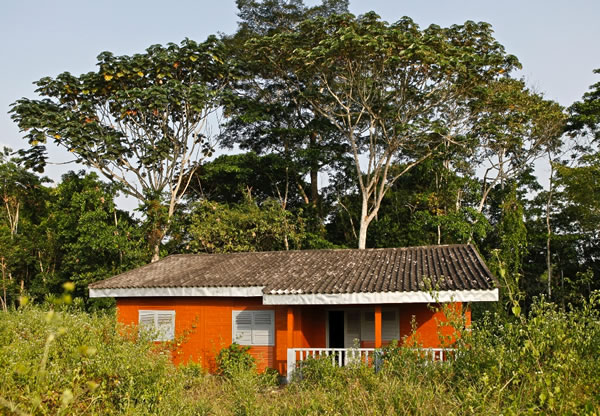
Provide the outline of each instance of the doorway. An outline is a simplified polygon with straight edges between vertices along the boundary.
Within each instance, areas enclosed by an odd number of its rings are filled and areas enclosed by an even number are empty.
[[[328,311],[329,335],[329,348],[344,348],[344,311]]]

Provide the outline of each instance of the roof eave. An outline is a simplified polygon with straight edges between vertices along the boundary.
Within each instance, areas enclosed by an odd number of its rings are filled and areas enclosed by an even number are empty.
[[[493,302],[498,301],[499,297],[498,288],[486,290],[459,290],[437,291],[387,292],[353,293],[323,294],[267,294],[263,296],[263,304],[268,305],[321,305],[378,304],[430,303],[465,302]]]
[[[117,298],[130,297],[263,297],[263,286],[250,286],[246,287],[232,286],[224,287],[159,287],[137,288],[89,288],[89,297],[94,298],[113,297]]]
[[[89,296],[93,298],[110,297],[120,298],[129,297],[262,297],[264,305],[325,305],[372,304],[428,303],[498,301],[499,295],[497,288],[486,290],[458,290],[436,291],[384,292],[337,293],[333,294],[324,293],[306,294],[263,294],[264,287],[256,286],[249,287],[164,287],[142,288],[108,288],[98,289],[90,288]]]

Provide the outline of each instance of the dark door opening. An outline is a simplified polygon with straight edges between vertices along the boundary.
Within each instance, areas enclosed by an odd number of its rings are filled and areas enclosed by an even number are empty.
[[[344,311],[329,311],[328,315],[329,329],[329,348],[344,348]]]

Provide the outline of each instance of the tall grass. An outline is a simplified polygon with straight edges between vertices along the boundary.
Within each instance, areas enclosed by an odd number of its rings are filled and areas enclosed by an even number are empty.
[[[544,302],[537,302],[527,317],[521,316],[510,320],[489,314],[476,322],[472,330],[462,331],[455,345],[458,349],[453,360],[442,363],[430,363],[413,350],[405,348],[388,348],[380,372],[361,365],[338,368],[326,360],[307,361],[301,371],[302,377],[285,386],[277,386],[271,377],[260,375],[246,366],[234,367],[228,376],[209,376],[197,365],[175,367],[170,363],[168,352],[118,326],[112,315],[93,315],[67,311],[51,313],[41,308],[25,308],[0,314],[0,413],[17,414],[108,414],[322,415],[380,415],[411,414],[416,415],[507,414],[600,414],[600,307],[597,296],[579,310],[565,311]]]

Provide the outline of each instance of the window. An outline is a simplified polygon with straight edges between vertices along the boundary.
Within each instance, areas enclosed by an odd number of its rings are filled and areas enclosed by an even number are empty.
[[[388,340],[399,339],[399,322],[397,318],[397,310],[393,309],[389,310],[384,309],[382,312],[382,340]]]
[[[395,339],[399,339],[399,322],[397,318],[397,309],[382,309],[382,340],[389,341]],[[375,339],[375,324],[374,311],[363,311],[362,316],[362,324],[361,339],[372,341]]]
[[[175,327],[175,311],[167,310],[139,310],[139,325],[140,331],[149,331],[152,335],[152,340],[157,341],[166,341],[174,339]]]
[[[257,310],[255,311],[247,310],[241,311],[233,311],[232,316],[232,341],[242,345],[267,346],[274,346],[274,311],[270,310]]]

